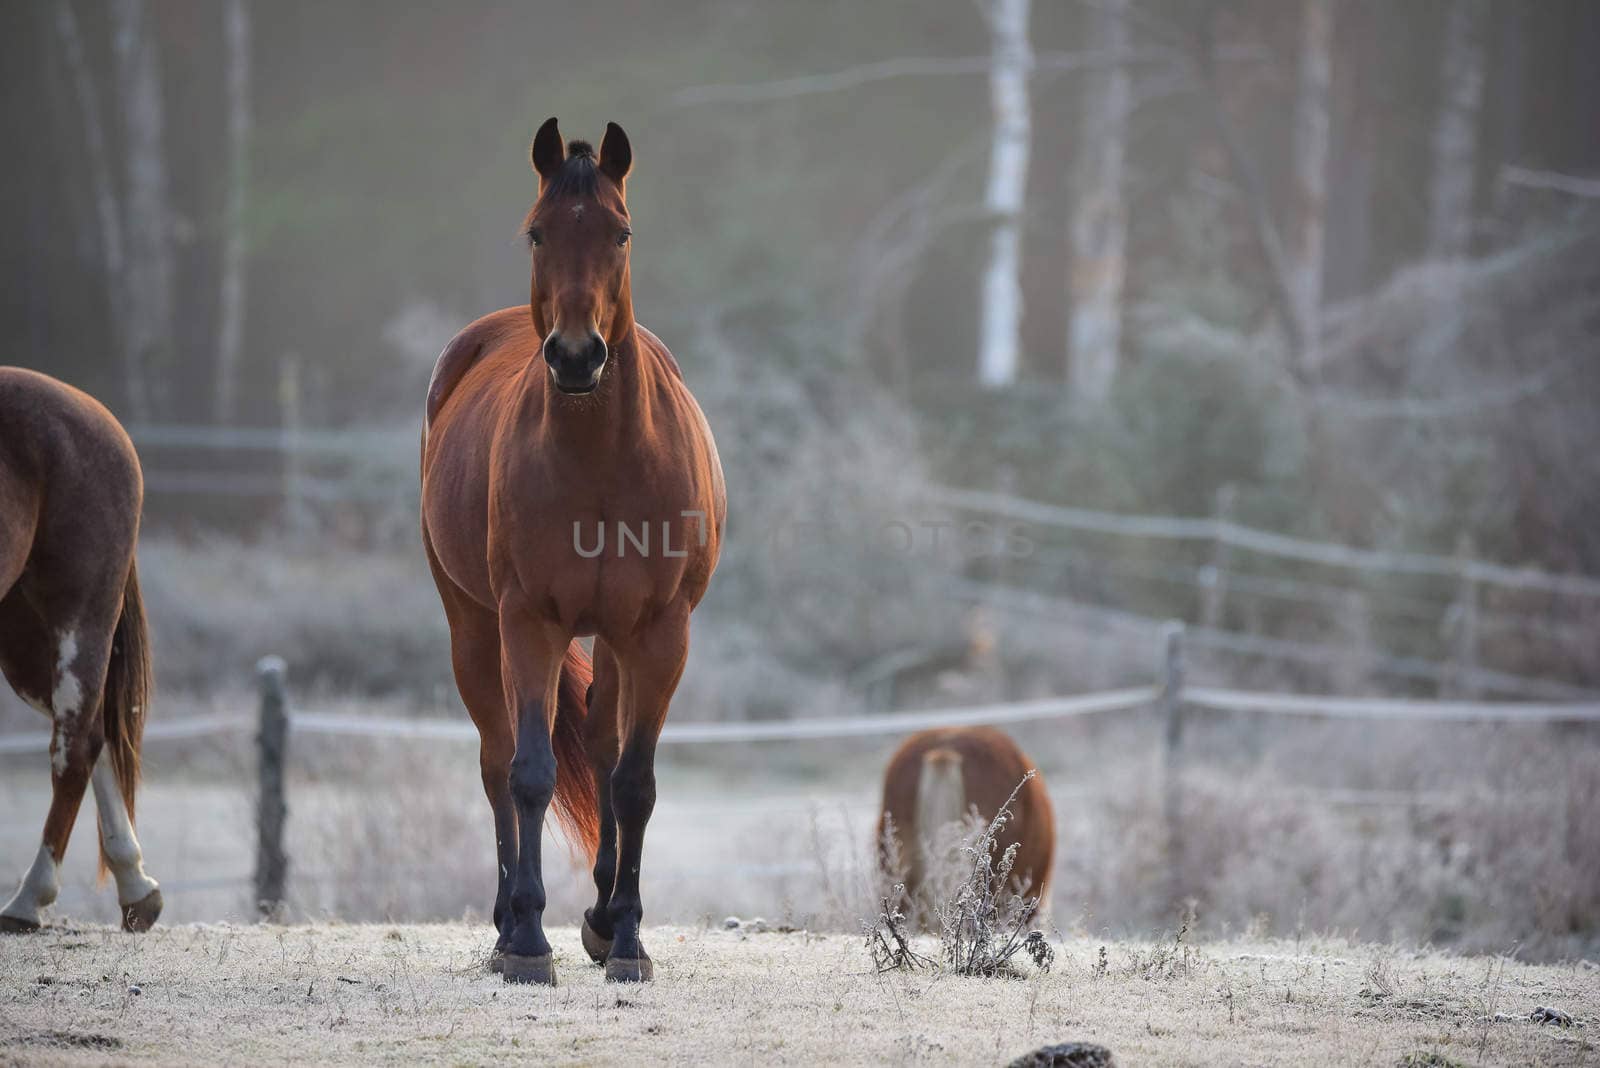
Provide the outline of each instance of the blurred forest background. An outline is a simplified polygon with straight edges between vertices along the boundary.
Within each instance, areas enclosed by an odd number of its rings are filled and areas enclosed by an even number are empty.
[[[565,136],[597,139],[609,119],[630,132],[637,314],[674,350],[719,439],[729,478],[731,541],[698,627],[675,719],[817,715],[1148,682],[1157,664],[1151,622],[1180,617],[1201,629],[1194,678],[1302,691],[1478,697],[1593,697],[1600,680],[1600,521],[1600,6],[1588,0],[858,0],[419,4],[229,0],[6,1],[0,8],[0,131],[12,149],[0,174],[2,360],[55,373],[101,397],[132,429],[148,474],[143,566],[164,692],[203,701],[246,685],[257,656],[282,653],[300,690],[452,708],[446,632],[416,540],[415,444],[427,374],[446,340],[475,316],[526,300],[528,263],[518,226],[536,190],[526,151],[538,122],[557,114]],[[892,523],[960,518],[951,489],[1114,513],[1218,519],[1321,542],[1461,559],[1463,577],[1341,570],[1194,544],[1025,527],[1027,558],[917,543],[910,553],[878,536]],[[1550,931],[1595,931],[1600,850],[1591,836],[1540,851],[1570,889]],[[1303,750],[1283,767],[1323,770],[1335,784],[1415,784],[1416,765],[1384,764],[1350,738],[1347,763]],[[1535,587],[1470,582],[1474,558],[1574,577]],[[1600,795],[1591,746],[1581,785],[1558,789],[1552,812]],[[1565,743],[1546,738],[1516,774],[1537,783]],[[1477,764],[1439,756],[1441,781]],[[781,539],[801,519],[832,533]]]
[[[1557,571],[1600,572],[1600,61],[1600,8],[1583,0],[1129,2],[1125,0],[633,3],[393,5],[116,0],[109,3],[5,4],[0,118],[13,162],[0,174],[6,241],[0,302],[8,359],[84,386],[144,433],[151,532],[195,539],[220,530],[256,543],[295,528],[313,544],[414,548],[412,433],[433,356],[472,317],[525,300],[528,264],[516,228],[536,188],[525,155],[533,127],[551,113],[577,138],[621,120],[637,145],[635,290],[641,319],[673,346],[725,446],[736,535],[709,607],[773,669],[833,679],[910,647],[943,647],[972,629],[960,612],[930,608],[929,571],[970,573],[985,562],[888,554],[870,537],[772,553],[769,532],[796,508],[858,525],[904,511],[921,480],[1121,512],[1211,516],[1223,489],[1233,521],[1354,545],[1475,555]],[[1491,667],[1597,685],[1595,605],[1528,597],[1496,605],[1512,622],[1479,638]],[[320,505],[285,506],[273,480],[294,457],[212,450],[171,427],[279,428],[288,421],[310,429],[389,429],[318,484]],[[1148,549],[1110,542],[1063,580],[1077,597],[1193,618],[1200,594],[1176,582],[1110,585],[1111,564]],[[1219,621],[1258,632],[1322,634],[1351,627],[1313,605],[1244,598],[1234,589]],[[1354,628],[1401,654],[1449,651],[1437,618],[1386,620],[1379,604]],[[430,647],[408,680],[443,676],[443,649]],[[168,680],[195,684],[220,665],[209,655]]]

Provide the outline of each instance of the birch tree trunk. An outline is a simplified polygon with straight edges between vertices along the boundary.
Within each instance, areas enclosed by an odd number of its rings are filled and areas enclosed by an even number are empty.
[[[111,6],[113,46],[119,102],[122,109],[125,168],[125,221],[128,283],[120,328],[125,332],[130,364],[130,404],[135,420],[149,420],[159,400],[155,387],[160,367],[173,357],[173,284],[174,266],[163,130],[164,120],[155,36],[144,0],[117,0]]]
[[[1453,258],[1467,253],[1472,234],[1472,209],[1477,163],[1478,126],[1485,78],[1483,40],[1488,6],[1485,0],[1453,0],[1448,10],[1443,45],[1439,107],[1432,139],[1432,170],[1429,201],[1428,255],[1437,258]]]
[[[223,12],[226,69],[228,178],[221,271],[217,359],[213,416],[216,423],[225,423],[235,416],[238,371],[241,357],[245,303],[245,259],[244,212],[248,183],[248,146],[252,121],[250,97],[250,19],[246,0],[227,0]]]
[[[1309,381],[1314,375],[1319,356],[1320,321],[1323,296],[1323,270],[1331,98],[1332,0],[1301,0],[1301,51],[1295,101],[1292,152],[1292,182],[1286,245],[1288,286],[1298,327],[1299,343],[1296,357],[1302,376]]]
[[[1020,273],[1020,225],[1030,153],[1031,123],[1028,90],[1032,53],[1027,32],[1031,0],[980,0],[993,37],[989,83],[994,125],[984,209],[992,222],[990,258],[983,282],[978,368],[979,383],[986,387],[1003,387],[1017,380],[1022,304]]]
[[[1116,61],[1087,76],[1080,156],[1070,233],[1071,251],[1068,390],[1076,403],[1100,404],[1107,399],[1117,375],[1121,330],[1121,297],[1125,273],[1126,210],[1122,192],[1128,115],[1132,104],[1127,67]],[[1091,9],[1090,43],[1095,52],[1115,57],[1127,49],[1127,0],[1101,0]]]
[[[125,332],[128,283],[122,226],[98,93],[85,55],[82,36],[70,0],[61,0],[56,7],[56,29],[83,119],[86,154],[104,273],[109,324],[123,378],[123,388],[132,412],[148,411],[143,374]]]

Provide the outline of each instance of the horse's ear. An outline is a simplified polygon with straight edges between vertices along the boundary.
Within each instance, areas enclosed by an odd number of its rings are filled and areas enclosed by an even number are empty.
[[[565,160],[565,152],[556,117],[551,117],[544,122],[537,132],[531,146],[530,155],[533,169],[540,175],[541,182],[550,181]]]
[[[631,147],[627,135],[619,125],[613,122],[609,122],[600,148],[599,169],[621,187],[631,167],[632,159]]]

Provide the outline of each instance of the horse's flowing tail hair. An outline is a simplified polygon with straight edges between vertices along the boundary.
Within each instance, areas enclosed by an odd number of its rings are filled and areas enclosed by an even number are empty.
[[[598,848],[600,831],[597,785],[591,767],[586,740],[587,694],[593,679],[593,666],[581,646],[574,642],[569,645],[560,676],[556,718],[552,739],[557,765],[557,778],[553,803],[556,818],[571,843],[582,850],[590,864],[594,862]]]
[[[109,755],[117,785],[122,796],[130,824],[134,821],[136,792],[140,775],[142,734],[153,684],[148,628],[135,564],[130,566],[120,617],[115,630],[103,697],[104,752]],[[100,858],[100,878],[104,877],[109,867],[102,843]]]

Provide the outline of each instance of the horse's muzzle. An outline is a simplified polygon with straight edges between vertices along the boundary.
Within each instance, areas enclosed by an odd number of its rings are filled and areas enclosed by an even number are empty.
[[[557,389],[564,393],[579,395],[593,392],[598,387],[608,355],[608,349],[603,337],[591,330],[585,338],[570,339],[553,332],[546,338],[542,351],[553,381]]]

